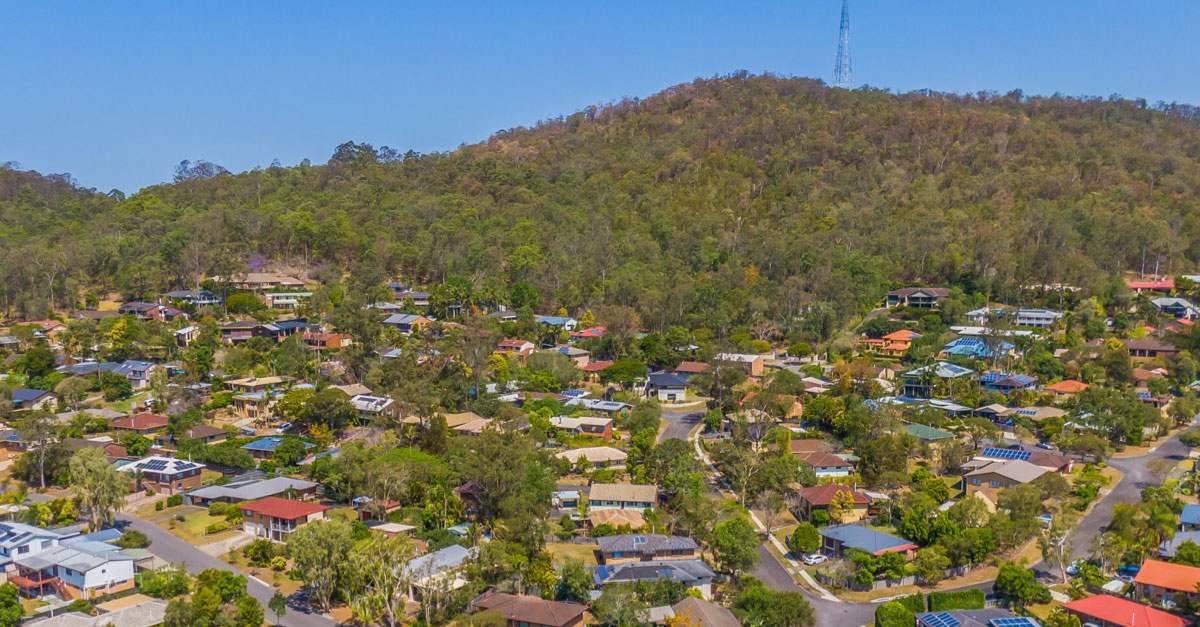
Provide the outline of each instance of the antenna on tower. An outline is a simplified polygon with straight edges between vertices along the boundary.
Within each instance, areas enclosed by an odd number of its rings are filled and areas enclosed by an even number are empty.
[[[843,0],[839,33],[839,39],[837,55],[835,63],[834,87],[849,89],[853,89],[853,83],[850,46],[850,22],[848,0]]]

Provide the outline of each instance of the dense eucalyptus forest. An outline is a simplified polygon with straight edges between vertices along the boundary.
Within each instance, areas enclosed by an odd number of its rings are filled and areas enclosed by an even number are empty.
[[[455,276],[470,281],[480,298],[504,301],[516,285],[535,287],[541,311],[617,306],[635,309],[643,327],[660,330],[677,323],[726,334],[766,320],[821,336],[876,304],[886,290],[908,283],[952,285],[999,300],[1022,299],[1021,286],[1063,283],[1094,291],[1121,272],[1172,274],[1193,271],[1200,256],[1200,131],[1194,110],[1121,99],[1031,98],[1018,93],[962,95],[831,89],[814,80],[740,74],[673,86],[647,99],[623,101],[509,131],[444,154],[416,154],[346,142],[323,165],[273,166],[233,175],[211,164],[180,168],[175,181],[128,195],[79,188],[68,175],[41,175],[10,164],[0,171],[0,311],[33,319],[83,304],[89,293],[142,299],[165,289],[195,287],[201,277],[267,266],[330,277],[334,268],[374,283],[397,276],[419,285],[437,285]]]

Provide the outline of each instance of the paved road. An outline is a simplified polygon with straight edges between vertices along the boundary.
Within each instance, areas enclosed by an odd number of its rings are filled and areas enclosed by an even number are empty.
[[[662,416],[668,425],[659,437],[659,442],[674,438],[687,441],[690,431],[702,420],[703,412],[699,410],[691,410],[687,411],[663,411]]]
[[[146,534],[151,540],[150,551],[163,560],[172,563],[185,563],[189,572],[196,573],[209,568],[227,570],[242,574],[231,566],[205,553],[196,547],[180,539],[152,523],[124,514],[117,514],[117,528],[132,528]],[[281,620],[281,624],[288,627],[332,627],[336,624],[334,620],[290,602],[288,612]],[[275,592],[273,588],[253,578],[247,577],[247,591],[261,603],[269,621],[274,622],[274,615],[267,607],[268,602]]]
[[[1083,559],[1091,556],[1091,544],[1094,538],[1100,535],[1100,527],[1106,525],[1111,521],[1113,508],[1116,503],[1139,503],[1141,498],[1140,493],[1143,488],[1158,485],[1157,479],[1147,467],[1148,463],[1157,459],[1170,459],[1177,462],[1187,459],[1189,448],[1179,442],[1177,434],[1158,446],[1145,456],[1109,460],[1108,464],[1123,473],[1123,478],[1079,523],[1074,544],[1073,559]]]

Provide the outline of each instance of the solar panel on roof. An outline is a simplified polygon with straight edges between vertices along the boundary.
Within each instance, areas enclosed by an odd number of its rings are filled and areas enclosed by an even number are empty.
[[[958,619],[946,612],[939,613],[923,617],[921,621],[930,627],[957,627],[961,624]]]
[[[1039,627],[1038,623],[1031,619],[1026,617],[1013,617],[1011,618],[1006,618],[994,619],[990,621],[991,627]]]

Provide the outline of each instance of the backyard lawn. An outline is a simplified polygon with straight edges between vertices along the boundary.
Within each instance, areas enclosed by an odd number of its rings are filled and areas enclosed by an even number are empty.
[[[224,516],[210,516],[205,508],[189,506],[177,506],[166,510],[153,521],[159,526],[169,531],[178,537],[194,545],[198,546],[220,540],[226,539],[239,532],[235,527],[216,534],[206,535],[205,530],[209,525],[226,522]],[[181,523],[175,518],[181,515],[186,519]]]
[[[598,564],[594,553],[597,549],[596,545],[589,544],[555,543],[547,543],[547,549],[553,557],[553,561],[557,563],[562,563],[568,557],[580,560],[586,565],[593,566]]]

